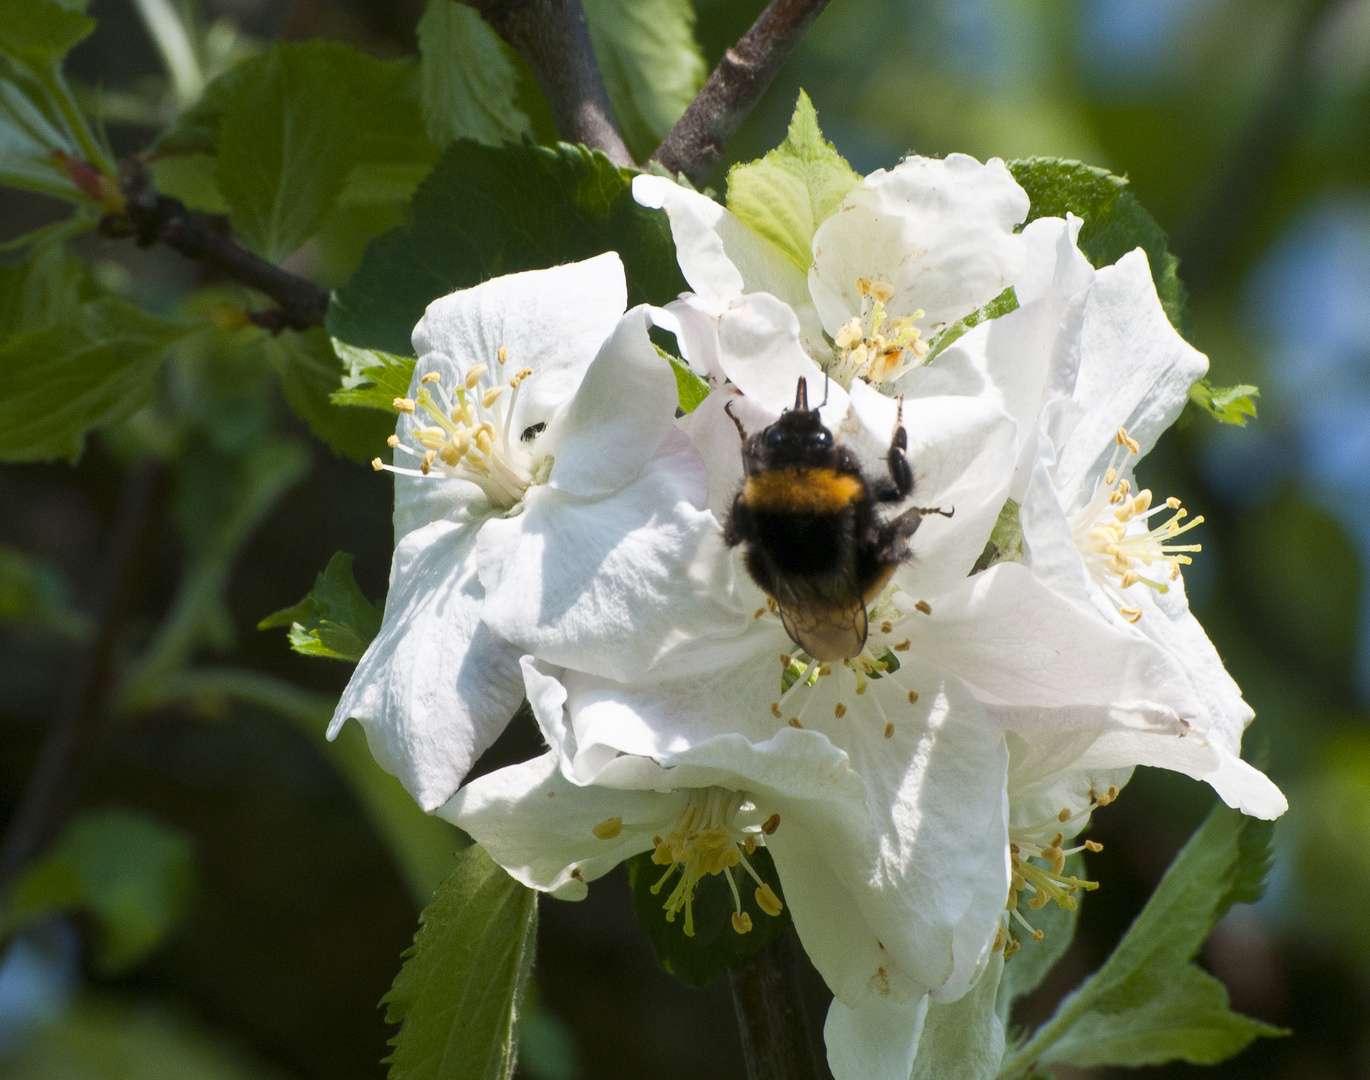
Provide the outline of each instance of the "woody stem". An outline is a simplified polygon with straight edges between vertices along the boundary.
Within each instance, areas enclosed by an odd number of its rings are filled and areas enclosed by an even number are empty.
[[[818,1074],[799,980],[791,929],[729,971],[729,976],[749,1080],[817,1080]]]

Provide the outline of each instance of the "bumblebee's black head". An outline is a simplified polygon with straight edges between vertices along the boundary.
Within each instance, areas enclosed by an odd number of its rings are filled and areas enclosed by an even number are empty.
[[[833,450],[833,435],[824,424],[817,409],[808,409],[806,381],[801,377],[798,381],[794,408],[783,413],[777,421],[762,431],[753,440],[753,453],[764,459],[765,467],[772,468],[821,466],[826,463]]]

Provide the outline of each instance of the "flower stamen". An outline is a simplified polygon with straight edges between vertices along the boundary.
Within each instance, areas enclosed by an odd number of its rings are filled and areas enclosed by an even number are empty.
[[[861,277],[854,282],[861,301],[861,312],[842,327],[833,339],[838,355],[829,370],[830,376],[847,390],[857,377],[875,386],[890,381],[920,362],[928,351],[928,344],[921,340],[921,331],[914,323],[925,314],[920,310],[909,316],[890,319],[886,306],[893,296],[893,287],[887,283]]]

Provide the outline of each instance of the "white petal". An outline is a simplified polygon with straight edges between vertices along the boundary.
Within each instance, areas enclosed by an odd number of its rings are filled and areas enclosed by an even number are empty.
[[[618,254],[610,252],[582,262],[503,276],[433,301],[413,332],[414,349],[419,357],[417,375],[432,369],[437,355],[450,359],[461,378],[476,364],[496,367],[499,347],[506,348],[510,370],[532,367],[533,373],[520,387],[512,423],[517,431],[550,419],[554,411],[574,394],[586,369],[614,329],[626,307],[626,279]]]
[[[668,363],[657,354],[647,334],[647,309],[641,306],[624,315],[600,349],[571,401],[550,423],[542,438],[544,451],[554,456],[549,486],[573,495],[593,497],[618,491],[640,474],[673,426],[677,397],[676,382]]]
[[[1021,234],[1025,244],[1025,258],[1022,270],[1013,284],[1019,306],[1025,306],[1048,295],[1070,296],[1088,287],[1095,277],[1094,267],[1078,248],[1078,237],[1084,221],[1069,212],[1066,218],[1038,218],[1024,227]]]
[[[708,508],[721,523],[727,519],[744,478],[741,430],[749,433],[761,430],[776,420],[778,416],[739,392],[735,386],[725,385],[716,388],[689,414],[677,421],[678,425],[691,439],[705,464],[708,477]]]
[[[887,309],[897,317],[924,311],[917,323],[925,334],[964,316],[994,298],[1017,279],[1025,257],[1024,241],[1012,230],[1027,214],[1030,200],[998,158],[983,165],[966,155],[954,154],[943,160],[910,156],[893,170],[873,172],[818,229],[814,238],[815,263],[810,271],[810,289],[827,333],[835,336],[845,322],[862,311],[857,278],[887,282],[895,290]]]
[[[530,761],[497,770],[468,783],[438,810],[438,815],[466,830],[510,875],[531,888],[553,893],[563,899],[582,899],[586,893],[585,882],[594,880],[637,852],[652,849],[652,835],[674,821],[688,798],[684,792],[629,791],[572,785],[559,771],[557,748]],[[594,827],[612,817],[622,818],[621,832],[608,840],[593,835]]]
[[[914,471],[915,486],[910,505],[954,511],[951,518],[935,515],[924,516],[910,544],[915,558],[900,571],[899,582],[916,597],[933,597],[960,585],[983,549],[1004,502],[1012,476],[1015,450],[1015,425],[993,398],[953,397],[904,397],[903,420],[908,439],[907,457]],[[867,461],[888,454],[898,404],[859,381],[852,388],[852,411],[860,420],[860,433],[854,436]]]
[[[1079,372],[1073,399],[1084,415],[1062,447],[1055,477],[1070,510],[1089,497],[1093,478],[1102,475],[1113,450],[1112,437],[1120,426],[1140,443],[1143,456],[1183,410],[1190,386],[1207,372],[1207,358],[1182,339],[1168,321],[1155,291],[1145,253],[1139,248],[1099,272],[1085,305]]]
[[[931,615],[907,623],[915,654],[935,662],[967,683],[983,701],[1041,707],[1114,704],[1121,701],[1152,700],[1162,702],[1181,716],[1197,716],[1200,707],[1181,668],[1164,650],[1115,628],[1050,591],[1020,564],[1001,563],[971,578],[959,589],[938,599]]]
[[[402,538],[395,552],[382,627],[356,668],[329,727],[332,738],[349,717],[361,721],[373,754],[382,767],[399,778],[416,801],[428,812],[448,800],[476,760],[503,730],[524,696],[517,649],[495,636],[478,618],[483,597],[472,557],[478,524],[437,521]]]
[[[681,271],[692,289],[710,302],[729,301],[744,293],[764,292],[774,295],[793,308],[805,330],[806,343],[822,346],[821,327],[809,296],[807,277],[785,255],[714,200],[661,177],[641,176],[634,179],[633,192],[636,201],[645,206],[665,209],[670,218],[672,234]]]
[[[715,607],[709,599],[710,582],[688,572],[704,545],[718,538],[719,524],[703,506],[708,482],[698,453],[685,435],[672,427],[660,450],[634,481],[610,497],[584,500],[547,486],[529,489],[521,515],[490,521],[482,531],[476,556],[487,597],[482,616],[496,634],[548,662],[617,679],[639,676],[674,641],[715,629]]]
[[[835,1080],[909,1080],[928,1007],[927,996],[901,1002],[873,994],[854,1008],[836,998],[831,1002],[824,1028],[824,1036],[829,1066]]]

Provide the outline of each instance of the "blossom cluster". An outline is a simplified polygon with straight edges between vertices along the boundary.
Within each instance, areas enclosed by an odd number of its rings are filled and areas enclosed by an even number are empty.
[[[862,179],[815,232],[806,270],[718,203],[664,177],[638,176],[633,196],[667,213],[688,292],[664,308],[628,307],[624,270],[617,255],[496,279],[433,302],[412,335],[418,363],[394,439],[396,549],[382,628],[358,666],[332,724],[360,720],[376,757],[424,807],[460,825],[520,882],[569,900],[628,856],[650,851],[666,916],[693,935],[697,889],[732,889],[731,933],[788,908],[805,949],[835,995],[824,1032],[835,1077],[908,1078],[929,1000],[954,1001],[1034,934],[1032,911],[1094,885],[1064,872],[1093,810],[1113,800],[1137,764],[1173,769],[1210,784],[1227,804],[1268,819],[1286,808],[1278,788],[1240,757],[1240,736],[1253,715],[1186,602],[1182,568],[1197,549],[1183,506],[1139,487],[1132,468],[1178,415],[1208,363],[1168,323],[1142,249],[1096,271],[1078,249],[1079,219],[1027,218],[1030,200],[1000,160],[910,158]],[[892,470],[891,449],[903,429],[913,490],[880,506],[885,519],[924,508],[888,576],[854,602],[860,627],[848,656],[810,656],[792,596],[759,586],[729,520],[745,480],[744,443],[806,400],[873,488]],[[462,782],[526,697],[549,749],[541,757]],[[709,395],[680,416],[676,375],[648,333],[665,330]],[[773,858],[784,899],[754,869],[758,846]]]

